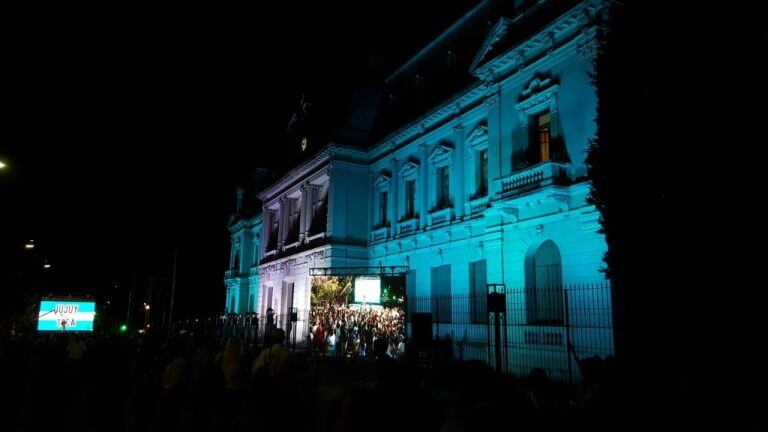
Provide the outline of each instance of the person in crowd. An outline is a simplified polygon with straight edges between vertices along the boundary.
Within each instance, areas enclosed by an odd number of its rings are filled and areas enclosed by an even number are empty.
[[[388,358],[395,359],[397,356],[397,349],[395,344],[394,341],[390,341],[387,350],[386,355]]]
[[[358,356],[361,358],[365,358],[366,356],[366,341],[365,336],[361,336],[360,339],[358,352]]]
[[[325,332],[322,325],[319,321],[315,327],[314,340],[316,350],[314,354],[319,355],[323,354],[324,344]]]
[[[82,378],[82,360],[87,348],[86,343],[78,336],[70,335],[67,347],[67,355],[70,371],[72,378],[75,382],[79,382]]]
[[[218,370],[222,386],[220,390],[219,405],[221,411],[227,427],[236,427],[240,409],[241,393],[244,387],[246,374],[245,361],[242,352],[242,344],[240,338],[233,336],[227,340],[224,351],[218,354],[214,360],[214,363]]]
[[[328,356],[333,357],[337,354],[335,353],[336,347],[336,330],[332,327],[327,337],[328,355]]]
[[[161,424],[165,430],[177,430],[185,391],[187,362],[184,356],[183,347],[180,340],[173,339],[168,342],[167,348],[170,361],[165,368],[161,377],[161,385],[162,391],[160,396],[158,413]]]
[[[291,353],[283,344],[285,337],[284,330],[277,328],[272,333],[270,346],[264,349],[254,361],[251,372],[252,380],[257,397],[259,407],[262,412],[261,417],[265,424],[265,429],[271,429],[278,426],[279,422],[285,418],[285,402],[291,392],[294,382],[293,357]]]

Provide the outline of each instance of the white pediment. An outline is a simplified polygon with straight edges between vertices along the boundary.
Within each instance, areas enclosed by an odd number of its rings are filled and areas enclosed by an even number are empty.
[[[384,189],[388,187],[390,183],[391,179],[388,175],[384,173],[380,173],[374,183],[374,186],[378,189]]]
[[[439,144],[431,154],[429,160],[432,162],[443,159],[449,157],[453,152],[453,148],[445,144]]]
[[[416,175],[418,172],[419,164],[410,160],[405,162],[399,172],[401,177],[408,177],[412,175]]]
[[[552,79],[550,78],[534,77],[528,84],[525,89],[522,93],[522,97],[526,97],[539,92],[542,90],[547,88],[553,84]]]
[[[525,89],[521,92],[520,101],[516,106],[517,111],[523,111],[544,102],[553,96],[559,90],[559,84],[556,83],[554,79],[548,77],[544,78],[540,77],[534,77],[528,84]]]
[[[466,142],[469,147],[473,147],[488,141],[488,127],[484,124],[480,124],[473,130],[467,138]]]
[[[511,25],[512,21],[506,18],[502,17],[497,22],[491,30],[478,51],[470,67],[469,71],[472,72],[482,64],[488,54],[500,40],[506,36]]]

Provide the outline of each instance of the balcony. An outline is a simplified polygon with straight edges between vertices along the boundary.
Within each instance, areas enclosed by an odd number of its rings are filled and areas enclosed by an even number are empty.
[[[234,278],[239,276],[239,272],[236,270],[226,270],[224,275],[226,279]]]
[[[398,224],[398,232],[400,236],[408,235],[413,233],[417,230],[419,223],[418,216],[414,216],[407,219],[401,220]]]
[[[551,161],[546,161],[523,169],[507,177],[501,179],[501,190],[502,194],[519,194],[534,189],[555,184],[568,184],[570,180],[570,171],[571,167],[570,163],[557,162]]]
[[[389,227],[387,226],[383,226],[374,230],[371,234],[371,240],[373,243],[377,243],[386,240],[388,236],[389,232]]]
[[[479,197],[471,200],[465,204],[465,214],[469,215],[473,215],[481,213],[484,210],[489,207],[489,198],[486,194],[486,196]]]
[[[438,225],[448,223],[453,220],[453,207],[448,206],[444,208],[430,212],[429,215],[428,222],[430,226]]]

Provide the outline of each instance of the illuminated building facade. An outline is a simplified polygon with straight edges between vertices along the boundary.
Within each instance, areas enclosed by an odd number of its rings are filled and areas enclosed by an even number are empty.
[[[526,288],[519,295],[533,297],[537,286],[557,286],[603,282],[602,259],[607,244],[599,232],[598,211],[586,201],[589,191],[584,160],[590,138],[595,134],[596,95],[589,78],[597,48],[596,35],[605,4],[597,1],[482,2],[385,80],[387,94],[381,116],[389,118],[385,131],[366,145],[355,147],[332,142],[312,159],[297,167],[258,196],[264,204],[261,215],[232,224],[233,266],[225,278],[229,292],[227,311],[264,313],[271,306],[280,317],[292,308],[309,308],[309,267],[408,266],[407,291],[409,298],[484,293],[486,282]],[[466,303],[455,302],[445,314],[439,336],[462,334],[461,324],[450,324]],[[523,320],[533,322],[535,303]],[[596,318],[610,328],[610,315]],[[428,101],[431,105],[421,110],[416,101]],[[233,278],[232,270],[249,276]],[[517,300],[531,306],[530,297]],[[394,115],[411,109],[413,115]],[[429,72],[442,66],[447,72]]]

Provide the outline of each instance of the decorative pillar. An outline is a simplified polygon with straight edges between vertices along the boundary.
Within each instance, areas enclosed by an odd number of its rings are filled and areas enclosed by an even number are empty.
[[[330,237],[333,235],[334,218],[335,204],[335,191],[336,187],[334,180],[334,165],[333,161],[330,161],[327,173],[328,179],[328,194],[326,198],[327,212],[327,216],[326,235]]]
[[[369,198],[367,202],[369,203],[368,208],[368,222],[367,227],[371,230],[376,224],[374,215],[379,207],[378,203],[379,199],[378,192],[375,187],[374,183],[376,178],[376,174],[373,169],[368,168],[368,185],[367,189]]]
[[[398,204],[400,192],[399,189],[399,175],[398,162],[396,158],[392,158],[390,161],[392,174],[391,189],[388,197],[389,201],[388,211],[391,216],[392,226],[396,227],[399,220]],[[395,229],[392,230],[393,234],[395,234]]]
[[[465,153],[464,128],[460,118],[457,117],[457,122],[454,127],[454,131],[456,144],[456,148],[452,157],[454,158],[453,171],[451,174],[451,180],[453,184],[454,208],[457,220],[464,216],[464,212],[465,203],[468,197],[465,191],[465,177],[473,175],[473,165],[466,166],[466,160],[463,156]]]
[[[488,126],[488,174],[489,180],[488,191],[488,195],[492,196],[501,190],[501,169],[502,161],[499,143],[500,141],[500,130],[501,126],[500,103],[501,96],[500,91],[496,86],[492,86],[488,97],[484,100],[484,105],[487,110]]]
[[[277,217],[278,217],[278,231],[277,250],[282,251],[284,246],[284,242],[287,234],[287,222],[286,213],[287,201],[286,197],[281,197],[278,202],[280,203]]]
[[[301,195],[301,199],[299,230],[299,241],[301,244],[305,243],[307,237],[308,223],[307,225],[308,218],[309,208],[311,208],[309,203],[309,183],[305,183],[300,186]]]
[[[265,204],[262,208],[262,241],[260,246],[261,248],[261,257],[266,253],[266,248],[270,240],[272,219],[271,212]]]
[[[419,145],[422,154],[421,157],[421,163],[419,169],[419,177],[416,185],[420,190],[418,191],[419,213],[419,225],[423,230],[427,225],[427,219],[430,183],[428,178],[429,176],[429,161],[428,146],[426,142],[422,141]]]

